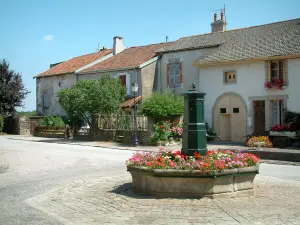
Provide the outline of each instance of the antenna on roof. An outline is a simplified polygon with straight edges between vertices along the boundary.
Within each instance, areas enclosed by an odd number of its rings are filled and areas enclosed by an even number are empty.
[[[168,42],[168,36],[166,36],[166,42]]]
[[[224,14],[225,22],[226,24],[226,20],[225,7],[225,3],[224,6],[224,10],[223,8]]]
[[[98,51],[100,50],[99,46],[99,42],[98,44],[98,48],[95,50]]]

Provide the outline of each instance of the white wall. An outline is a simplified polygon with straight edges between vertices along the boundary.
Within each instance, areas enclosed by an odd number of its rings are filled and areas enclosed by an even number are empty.
[[[68,88],[72,86],[76,83],[76,76],[73,74],[65,74],[67,75],[51,76],[39,78],[36,78],[36,88],[37,86],[36,93],[36,104],[37,104],[36,108],[38,113],[44,115],[56,115],[63,116],[66,114],[65,113],[60,106],[60,105],[58,101],[57,92],[58,92],[63,89]],[[43,104],[43,93],[46,92],[48,96],[49,107],[44,109]],[[61,87],[59,87],[59,82],[61,82]]]
[[[248,115],[251,115],[252,107],[250,97],[261,97],[271,99],[280,96],[288,95],[287,104],[287,109],[300,112],[300,86],[299,88],[300,80],[300,59],[289,59],[287,64],[288,66],[288,84],[287,88],[283,90],[273,89],[269,90],[264,88],[266,74],[265,61],[244,63],[225,65],[205,67],[199,67],[199,89],[206,94],[204,104],[205,102],[205,119],[212,127],[212,109],[217,98],[221,95],[227,92],[233,92],[239,94],[245,102],[247,106]],[[224,72],[229,70],[233,70],[236,71],[237,84],[224,84]]]
[[[288,75],[289,83],[288,87],[286,91],[287,91],[289,95],[288,104],[287,106],[289,110],[293,111],[300,112],[300,58],[296,59],[292,59],[288,60]]]
[[[182,62],[182,66],[183,84],[182,86],[175,89],[176,93],[182,93],[187,91],[192,88],[192,85],[195,81],[196,85],[199,81],[199,75],[198,77],[199,72],[198,67],[192,66],[193,62],[198,60],[201,56],[205,55],[212,51],[215,48],[211,48],[207,49],[195,50],[186,51],[172,52],[168,53],[164,53],[161,60],[161,90],[163,91],[167,90],[167,78],[166,69],[170,59],[174,59],[174,58],[178,59]],[[171,90],[175,90],[172,87]]]

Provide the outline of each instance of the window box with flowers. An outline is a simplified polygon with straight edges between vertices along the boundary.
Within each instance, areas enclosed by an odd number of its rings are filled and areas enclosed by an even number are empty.
[[[150,195],[156,197],[187,197],[198,198],[207,197],[211,198],[222,197],[233,197],[254,195],[254,179],[259,170],[259,158],[252,154],[246,153],[238,153],[227,150],[213,151],[209,151],[203,156],[196,152],[191,156],[184,155],[179,151],[171,151],[161,148],[159,152],[139,152],[134,154],[130,159],[126,161],[127,169],[130,173],[132,177],[132,188],[134,193]]]
[[[266,72],[266,81],[264,84],[265,89],[277,89],[282,90],[286,88],[287,82],[287,62],[284,60],[274,60],[270,61],[267,61],[266,64],[267,71]]]
[[[270,131],[270,136],[284,136],[292,138],[297,136],[296,133],[297,126],[296,128],[296,126],[292,124],[288,125],[281,125],[277,124],[273,126]]]

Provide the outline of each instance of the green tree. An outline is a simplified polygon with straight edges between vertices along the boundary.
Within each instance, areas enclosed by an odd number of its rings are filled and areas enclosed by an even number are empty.
[[[126,92],[125,87],[121,84],[120,80],[114,78],[109,75],[104,75],[99,81],[95,80],[88,80],[80,81],[72,87],[68,89],[61,90],[58,94],[59,102],[62,107],[66,112],[69,118],[74,121],[78,119],[84,120],[91,127],[92,123],[92,119],[93,115],[98,114],[105,116],[110,115],[117,112],[120,108],[120,104],[124,99]]]
[[[142,113],[147,116],[155,118],[163,118],[183,115],[184,111],[184,101],[182,96],[177,95],[173,93],[161,93],[155,92],[157,93],[153,93],[151,97],[145,100],[142,106]]]
[[[15,72],[14,70],[9,69],[9,65],[7,61],[3,59],[0,63],[0,115],[7,116],[13,115],[15,112],[15,108],[18,107],[22,107],[23,105],[23,101],[30,92],[25,88],[20,74]]]

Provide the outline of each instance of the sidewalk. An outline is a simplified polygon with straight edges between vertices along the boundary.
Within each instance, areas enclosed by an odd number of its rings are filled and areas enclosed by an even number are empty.
[[[270,160],[274,160],[294,162],[300,162],[300,150],[294,149],[265,148],[260,149],[250,148],[245,146],[239,145],[219,143],[214,142],[212,143],[208,143],[207,148],[211,150],[220,150],[227,149],[235,151],[239,151],[251,153],[256,155],[262,159]],[[140,146],[134,147],[115,142],[108,142],[90,141],[74,140],[70,140],[58,138],[47,138],[30,136],[14,135],[6,135],[2,137],[4,137],[13,140],[21,140],[26,141],[41,142],[61,144],[79,145],[83,146],[98,147],[106,148],[123,150],[140,151],[144,151],[159,152],[159,146]],[[172,150],[181,150],[181,145],[170,145],[165,147],[163,147]]]

